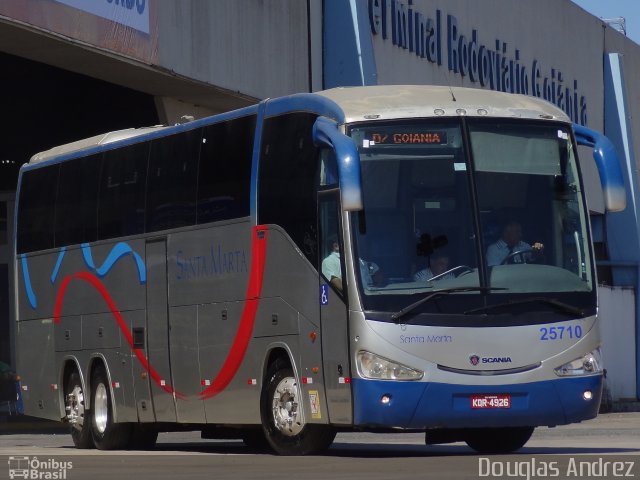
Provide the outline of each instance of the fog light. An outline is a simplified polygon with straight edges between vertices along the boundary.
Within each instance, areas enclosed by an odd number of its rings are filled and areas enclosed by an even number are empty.
[[[381,402],[383,405],[387,405],[389,404],[391,400],[391,396],[387,394],[384,394],[381,398]]]
[[[593,397],[593,393],[589,390],[587,390],[583,392],[583,399],[587,401],[591,400]]]

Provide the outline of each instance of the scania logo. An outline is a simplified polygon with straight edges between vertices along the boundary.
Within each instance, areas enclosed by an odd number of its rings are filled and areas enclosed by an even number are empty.
[[[469,355],[469,360],[472,366],[477,366],[478,364],[501,363],[512,363],[511,357],[481,357],[476,354]]]
[[[511,357],[482,357],[481,361],[483,362],[481,363],[512,363],[512,361]]]

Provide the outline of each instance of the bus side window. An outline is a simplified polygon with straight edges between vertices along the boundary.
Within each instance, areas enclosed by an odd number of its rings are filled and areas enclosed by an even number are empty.
[[[17,249],[18,253],[54,248],[54,234],[55,202],[59,165],[53,165],[23,173],[19,201],[20,205],[18,222],[17,243]]]
[[[143,142],[124,149],[108,151],[104,154],[100,186],[98,209],[98,239],[106,239],[144,233],[145,201],[145,190],[149,142]]]
[[[321,266],[320,270],[325,280],[333,286],[338,292],[342,293],[344,274],[344,263],[342,245],[339,239],[340,224],[339,219],[339,206],[336,193],[324,192],[319,195],[319,231],[321,262]]]
[[[198,175],[197,218],[198,224],[249,216],[250,212],[250,185],[253,149],[253,145],[256,117],[252,115],[204,127],[203,132]]]
[[[262,224],[277,224],[283,228],[314,267],[318,269],[317,212],[316,201],[319,153],[312,140],[311,131],[317,115],[306,113],[293,113],[266,119],[264,126],[259,173],[258,194],[258,221]]]
[[[157,139],[152,141],[150,154],[146,209],[146,231],[150,232],[192,225],[196,223],[196,202],[197,164],[200,153],[200,147],[202,135],[202,129],[197,129]]]
[[[61,163],[55,211],[55,245],[58,247],[95,241],[97,237],[96,211],[100,169],[101,153],[91,156]]]

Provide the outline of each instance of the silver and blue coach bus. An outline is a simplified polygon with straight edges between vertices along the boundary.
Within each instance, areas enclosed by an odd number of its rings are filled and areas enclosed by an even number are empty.
[[[16,212],[15,263],[18,359],[25,414],[68,422],[76,447],[109,449],[153,446],[159,430],[200,429],[204,438],[242,438],[248,445],[268,447],[282,454],[308,454],[328,448],[337,431],[423,431],[428,444],[463,440],[479,452],[509,452],[524,446],[536,426],[552,426],[582,421],[597,415],[603,382],[597,315],[596,279],[588,216],[577,156],[577,144],[592,146],[609,210],[624,209],[624,192],[615,151],[607,139],[584,127],[574,126],[561,110],[535,98],[471,89],[418,86],[384,86],[340,89],[267,100],[256,106],[180,125],[115,131],[36,154],[20,171]]]

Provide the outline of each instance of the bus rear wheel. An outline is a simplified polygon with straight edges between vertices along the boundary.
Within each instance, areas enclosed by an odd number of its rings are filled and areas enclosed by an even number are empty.
[[[66,419],[70,426],[70,432],[75,447],[79,449],[88,449],[95,448],[91,434],[89,411],[85,409],[84,393],[78,372],[74,370],[69,376],[66,382],[65,389],[65,403]]]
[[[91,431],[95,447],[101,450],[109,450],[124,449],[128,447],[131,437],[131,424],[127,424],[123,423],[119,424],[114,422],[111,396],[107,373],[101,364],[94,371],[91,384],[92,398]]]
[[[500,454],[513,452],[521,448],[525,445],[532,435],[535,427],[507,427],[503,428],[486,428],[470,429],[466,431],[464,439],[467,445],[479,453],[484,454]]]
[[[264,435],[271,448],[280,455],[304,455],[318,453],[327,449],[334,440],[336,432],[329,425],[307,424],[304,420],[301,403],[302,399],[300,389],[291,367],[279,359],[269,369],[262,393],[261,406],[261,413]]]

